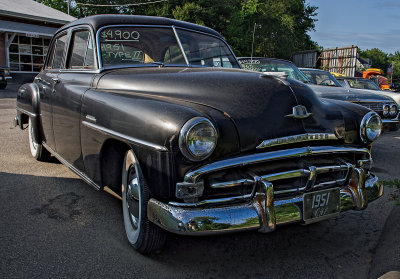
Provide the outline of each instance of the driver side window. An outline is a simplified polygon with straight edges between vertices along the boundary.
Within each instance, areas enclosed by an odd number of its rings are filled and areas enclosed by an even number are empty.
[[[58,37],[53,45],[53,46],[48,63],[46,68],[49,69],[61,69],[63,65],[62,66],[67,37],[67,34],[64,34],[59,37]]]

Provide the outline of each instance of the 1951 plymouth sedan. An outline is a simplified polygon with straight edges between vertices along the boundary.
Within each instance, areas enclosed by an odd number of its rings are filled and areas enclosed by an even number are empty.
[[[77,20],[59,29],[52,40],[44,68],[31,83],[21,86],[18,92],[15,124],[28,129],[31,154],[38,160],[46,160],[52,154],[96,189],[108,188],[121,195],[125,230],[130,244],[141,253],[148,253],[161,248],[165,240],[165,231],[181,234],[197,235],[231,232],[254,229],[264,233],[274,231],[278,225],[296,222],[307,224],[333,217],[348,209],[364,209],[369,202],[381,196],[383,189],[377,177],[371,173],[371,145],[380,135],[382,121],[376,113],[362,106],[334,100],[320,100],[309,87],[293,79],[242,70],[236,58],[222,36],[212,29],[171,19],[141,16],[101,15]]]

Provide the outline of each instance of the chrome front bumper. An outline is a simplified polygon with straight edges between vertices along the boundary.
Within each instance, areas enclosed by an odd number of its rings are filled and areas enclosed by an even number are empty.
[[[164,229],[177,234],[197,235],[223,233],[255,229],[265,233],[275,230],[276,226],[298,222],[304,223],[303,218],[303,195],[285,199],[280,199],[274,200],[273,188],[272,184],[260,182],[263,190],[256,193],[252,198],[245,202],[225,205],[211,205],[195,207],[188,207],[176,206],[164,203],[152,198],[148,204],[147,212],[149,220]],[[382,196],[383,192],[383,187],[376,176],[372,175],[365,176],[364,171],[360,168],[354,169],[348,185],[340,189],[340,203],[341,211],[353,209],[361,210],[366,208],[368,203]]]
[[[396,125],[396,124],[400,123],[400,112],[396,115],[398,116],[392,119],[382,119],[382,122],[384,126]]]

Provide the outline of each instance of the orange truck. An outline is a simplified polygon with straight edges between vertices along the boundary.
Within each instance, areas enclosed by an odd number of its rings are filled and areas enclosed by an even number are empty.
[[[365,71],[363,71],[363,78],[370,79],[372,80],[379,85],[382,90],[390,90],[390,86],[386,77],[384,77],[384,72],[380,69],[372,68],[370,68]]]

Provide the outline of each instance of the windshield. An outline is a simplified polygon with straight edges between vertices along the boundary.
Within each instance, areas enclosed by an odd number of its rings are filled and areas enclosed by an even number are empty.
[[[310,82],[308,78],[294,65],[288,62],[275,60],[259,59],[238,59],[244,69],[253,71],[264,72],[285,72],[290,78],[298,80],[302,82],[308,83]]]
[[[366,79],[347,79],[348,82],[351,88],[362,89],[378,90],[381,91],[380,87],[373,82],[373,81]]]
[[[144,27],[126,26],[124,27],[111,27],[103,29],[99,35],[100,51],[100,55],[103,67],[124,65],[141,64],[183,65],[187,67],[186,57],[190,65],[210,67],[217,67],[240,68],[233,54],[225,43],[221,40],[215,37],[189,31],[176,29],[185,54],[183,54],[180,46],[172,28],[152,27]]]
[[[301,70],[313,84],[324,86],[328,86],[341,87],[341,86],[333,76],[328,72],[314,70],[310,70],[302,69]]]

